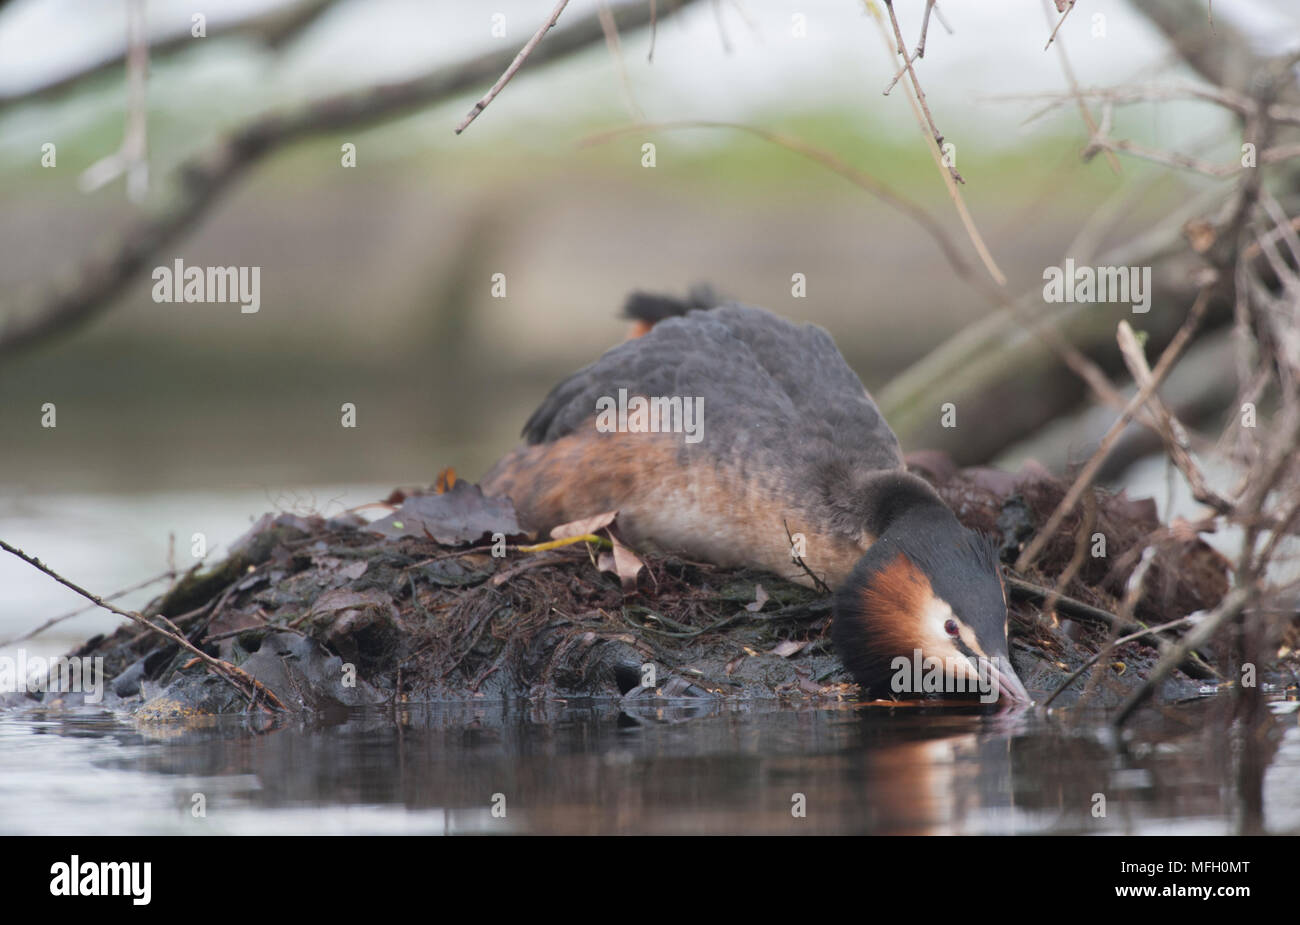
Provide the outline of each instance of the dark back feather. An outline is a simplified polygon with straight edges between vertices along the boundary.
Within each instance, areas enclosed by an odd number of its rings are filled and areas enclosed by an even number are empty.
[[[843,523],[843,532],[851,536],[861,529],[864,515],[854,494],[862,491],[873,472],[900,470],[903,465],[898,441],[860,381],[823,328],[810,324],[796,325],[761,309],[730,303],[707,310],[695,310],[658,322],[645,336],[622,343],[557,385],[528,420],[522,433],[529,444],[551,442],[590,424],[599,398],[627,389],[629,395],[703,397],[704,439],[698,444],[682,444],[682,454],[702,453],[745,473],[773,481],[787,489],[782,495],[796,499],[829,522]]]

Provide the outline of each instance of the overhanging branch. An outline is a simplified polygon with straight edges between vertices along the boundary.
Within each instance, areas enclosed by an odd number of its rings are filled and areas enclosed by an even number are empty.
[[[13,311],[0,333],[0,359],[87,321],[100,314],[149,261],[202,218],[218,196],[264,157],[294,142],[343,129],[362,129],[409,114],[491,83],[515,59],[515,48],[485,53],[410,79],[324,97],[292,110],[264,114],[216,142],[178,167],[180,188],[165,206],[123,229],[102,256],[87,259],[69,286],[48,296],[36,310],[23,314]],[[529,57],[531,68],[558,60],[604,40],[605,34],[596,12],[554,29]],[[615,8],[624,29],[640,28],[651,21],[651,4],[640,2]],[[681,0],[671,12],[684,8],[695,0]],[[661,20],[669,11],[658,11]]]

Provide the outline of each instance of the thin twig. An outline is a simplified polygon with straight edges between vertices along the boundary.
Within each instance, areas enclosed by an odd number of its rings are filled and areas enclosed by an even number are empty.
[[[943,146],[944,136],[937,128],[912,63],[906,51],[906,45],[893,6],[893,0],[885,0],[896,43],[896,51],[903,59],[912,89],[924,115],[925,124],[939,149]],[[947,169],[953,180],[961,183],[965,182],[954,164],[948,164]]]
[[[1063,41],[1057,43],[1057,47],[1060,63],[1069,88],[1076,101],[1082,118],[1092,137],[1098,135],[1098,126],[1092,114],[1080,93],[1079,85],[1071,64]],[[1117,177],[1122,172],[1118,159],[1112,151],[1107,150],[1105,154],[1112,171]],[[1043,8],[1050,26],[1051,20],[1051,11],[1048,5],[1049,0],[1043,0]]]
[[[1132,621],[1137,605],[1145,590],[1145,580],[1157,552],[1156,546],[1147,546],[1140,552],[1140,560],[1129,576],[1118,614],[1122,621]],[[1090,679],[1082,695],[1083,700],[1089,698],[1101,680],[1102,674],[1100,670]],[[1154,644],[1158,651],[1164,651],[1164,647],[1157,640]]]
[[[656,0],[650,0],[650,38],[649,47],[647,55],[647,63],[653,63],[653,59],[657,35],[657,17]]]
[[[1026,101],[1045,101],[1046,105],[1023,120],[1022,124],[1027,124],[1080,97],[1120,105],[1189,99],[1207,102],[1223,107],[1243,119],[1253,117],[1260,109],[1261,104],[1252,98],[1222,87],[1175,84],[1123,87],[1093,87],[1061,92],[1045,92],[991,95],[983,99],[1001,102]],[[1263,108],[1273,122],[1290,125],[1300,125],[1300,108],[1279,103],[1271,103]]]
[[[1057,597],[1056,610],[1075,618],[1101,624],[1118,633],[1136,634],[1136,638],[1159,650],[1164,648],[1163,641],[1153,634],[1160,628],[1147,627],[1139,621],[1126,618],[1062,594]],[[1052,594],[1050,589],[1007,574],[1005,578],[1011,597],[1042,603]],[[1190,676],[1200,680],[1217,679],[1219,675],[1193,655],[1183,663],[1183,670]]]
[[[1150,388],[1146,406],[1153,414],[1156,431],[1164,443],[1170,459],[1186,479],[1195,499],[1222,514],[1232,513],[1234,505],[1211,488],[1189,450],[1186,430],[1151,385],[1152,373],[1136,335],[1127,321],[1121,321],[1118,327],[1117,338],[1121,354],[1138,388]]]
[[[48,629],[60,623],[95,609],[98,604],[91,604],[49,619],[35,628],[20,635],[0,641],[1,648],[31,639]],[[133,592],[144,588],[163,580],[175,578],[178,573],[172,568],[157,575],[104,597],[104,601],[113,601]],[[197,564],[190,569],[190,574],[198,568]]]
[[[1300,268],[1300,238],[1297,234],[1297,229],[1300,225],[1300,215],[1293,219],[1288,218],[1277,200],[1267,188],[1261,187],[1259,194],[1259,200],[1275,226],[1274,230],[1265,234],[1270,245],[1279,239],[1285,242],[1295,265]],[[1257,238],[1257,244],[1262,240]]]
[[[609,8],[607,0],[598,0],[597,9],[608,50],[615,63],[626,105],[633,119],[640,121],[644,118],[644,113],[635,100],[628,77],[616,23]]]
[[[122,143],[115,152],[95,162],[80,174],[77,185],[84,192],[93,192],[121,176],[125,176],[128,198],[135,203],[143,202],[148,190],[147,127],[147,82],[149,70],[149,47],[145,18],[145,0],[130,0],[127,6],[127,43],[126,72],[127,85],[126,122]]]
[[[1131,155],[1140,159],[1167,166],[1187,170],[1218,179],[1229,177],[1244,169],[1239,162],[1234,161],[1226,164],[1215,164],[1193,157],[1176,152],[1167,152],[1147,147],[1126,139],[1110,139],[1100,132],[1090,140],[1082,155],[1085,161],[1090,159],[1097,151],[1117,151]],[[1264,155],[1260,156],[1261,163]]]
[[[1259,155],[1258,161],[1260,165],[1269,165],[1279,163],[1300,156],[1300,144],[1292,144],[1288,145],[1281,145],[1263,150]]]
[[[712,0],[712,4],[717,30],[724,54],[728,55],[732,54],[733,49],[728,36],[722,14],[721,4],[720,0]]]
[[[490,89],[474,106],[455,129],[457,135],[461,134],[492,101],[512,78],[544,36],[554,25],[570,0],[559,0],[548,19],[524,46]]]
[[[1055,614],[1057,601],[1081,569],[1090,547],[1090,535],[1095,527],[1097,516],[1097,505],[1095,493],[1088,493],[1084,500],[1085,513],[1079,524],[1075,537],[1075,547],[1071,558],[1066,568],[1057,579],[1051,594],[1043,606],[1044,614]]]
[[[1055,606],[1058,611],[1076,617],[1105,625],[1118,630],[1132,632],[1143,628],[1139,624],[1122,622],[1117,615],[1064,594],[1057,594]],[[1005,578],[1011,596],[1030,601],[1045,602],[1053,595],[1054,590],[1008,574]]]
[[[1156,686],[1195,649],[1204,645],[1225,622],[1236,617],[1250,601],[1254,595],[1254,589],[1239,587],[1232,589],[1216,609],[1197,623],[1192,630],[1166,652],[1141,685],[1128,697],[1112,721],[1115,726],[1121,726],[1144,701],[1153,693]]]
[[[965,230],[990,276],[999,287],[1006,285],[1006,278],[998,266],[977,228],[968,210],[957,186],[957,181],[965,182],[956,172],[955,165],[944,164],[945,156],[941,149],[942,136],[935,131],[932,120],[927,126],[926,114],[923,110],[923,100],[919,102],[913,84],[905,84],[907,95],[915,117],[921,129],[934,161]],[[892,56],[893,48],[883,22],[876,20],[882,37]]]
[[[1056,37],[1057,33],[1075,5],[1076,0],[1068,0],[1069,5],[1065,8],[1051,33],[1047,42],[1044,47],[1045,52],[1051,45]]]
[[[936,0],[927,0],[919,41],[915,53],[915,57],[919,59],[924,57],[930,19],[936,7]]]
[[[242,695],[252,700],[258,693],[262,694],[275,709],[287,712],[287,708],[274,693],[262,683],[237,666],[212,656],[198,648],[182,635],[173,623],[164,616],[158,616],[167,626],[163,627],[151,622],[137,612],[123,610],[110,604],[59,574],[36,558],[0,539],[0,549],[9,552],[66,587],[99,606],[140,625],[160,635],[192,653],[212,668],[216,674],[228,682]]]
[[[1221,627],[1233,620],[1263,594],[1262,583],[1271,556],[1277,547],[1279,534],[1275,534],[1258,555],[1255,548],[1265,504],[1294,459],[1296,443],[1300,438],[1300,405],[1292,401],[1286,407],[1282,422],[1275,424],[1273,440],[1268,452],[1253,467],[1246,494],[1238,504],[1238,517],[1245,525],[1240,553],[1234,569],[1235,585],[1211,614],[1201,621],[1176,645],[1164,654],[1140,687],[1131,694],[1111,722],[1117,727],[1123,725],[1188,653],[1201,646],[1216,634]],[[1281,529],[1285,530],[1295,511],[1283,517]]]
[[[1148,634],[1174,629],[1187,624],[1195,622],[1195,617],[1190,615],[1155,626],[1149,629],[1129,634],[1111,641],[1086,660],[1052,692],[1040,706],[1045,709],[1065,690],[1090,667],[1102,658],[1126,643],[1142,640]]]
[[[1278,546],[1283,538],[1290,536],[1300,518],[1300,497],[1297,497],[1289,511],[1280,517],[1272,528],[1270,538],[1258,554],[1257,561],[1265,564],[1270,562]]]
[[[1064,498],[1018,559],[1015,566],[1017,571],[1025,572],[1032,564],[1059,527],[1061,522],[1074,507],[1084,491],[1088,489],[1125,427],[1153,392],[1162,382],[1199,326],[1209,302],[1211,287],[1203,287],[1183,323],[1162,353],[1148,383],[1140,387],[1102,439],[1098,448],[1083,468]]]
[[[882,94],[887,96],[904,74],[906,74],[912,62],[923,57],[924,55],[929,24],[931,14],[935,6],[936,0],[928,0],[924,16],[919,43],[911,58],[906,58],[904,64],[897,72]]]
[[[792,559],[810,579],[817,590],[825,594],[832,593],[831,589],[820,576],[816,575],[806,563],[802,557],[794,554],[794,542],[787,520],[783,522],[792,554]]]
[[[1243,259],[1249,261],[1260,255],[1264,247],[1269,246],[1280,240],[1285,233],[1282,228],[1277,228],[1260,236],[1252,243],[1243,250],[1241,255]],[[1300,231],[1300,215],[1286,221],[1286,226],[1292,233]],[[1245,291],[1246,287],[1243,285],[1241,290]]]

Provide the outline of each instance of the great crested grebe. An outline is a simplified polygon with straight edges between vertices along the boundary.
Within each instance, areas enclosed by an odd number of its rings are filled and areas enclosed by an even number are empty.
[[[523,445],[500,460],[481,482],[485,493],[510,495],[525,528],[544,532],[561,523],[617,509],[620,535],[630,545],[728,566],[756,567],[805,585],[813,584],[804,565],[833,589],[832,636],[836,651],[864,692],[885,697],[902,693],[972,693],[1018,705],[1031,700],[1008,659],[1006,598],[993,546],[986,538],[964,527],[927,482],[906,471],[898,440],[826,331],[816,325],[796,325],[759,308],[715,303],[700,292],[690,302],[634,293],[625,308],[638,334],[558,384],[526,422]]]

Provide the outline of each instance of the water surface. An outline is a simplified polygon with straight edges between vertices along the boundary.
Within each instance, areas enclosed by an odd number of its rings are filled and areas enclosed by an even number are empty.
[[[772,705],[695,708],[665,704],[629,716],[614,701],[578,703],[413,705],[346,712],[310,721],[231,716],[197,728],[165,724],[140,725],[108,715],[46,716],[38,712],[0,715],[0,831],[5,834],[248,833],[1062,833],[1098,834],[1300,832],[1300,732],[1294,702],[1273,704],[1272,733],[1253,751],[1228,720],[1223,702],[1201,701],[1144,716],[1122,743],[1093,711],[1002,717],[849,707],[812,709]]]
[[[102,713],[0,712],[0,834],[515,832],[597,833],[1167,833],[1300,832],[1300,713],[1295,702],[1273,702],[1268,733],[1248,738],[1232,720],[1226,698],[1142,712],[1123,741],[1111,732],[1101,711],[1081,709],[1003,717],[854,707],[822,708],[774,703],[637,707],[633,716],[613,701],[404,705],[313,719],[224,718],[200,727],[148,723]],[[389,485],[344,485],[294,492],[269,486],[232,492],[150,493],[132,496],[11,494],[0,500],[1,535],[101,593],[155,575],[166,564],[169,532],[177,537],[176,559],[187,568],[193,531],[206,532],[211,560],[266,508],[330,514],[385,496]],[[14,558],[0,559],[0,642],[84,602]],[[0,655],[47,656],[70,650],[93,633],[112,631],[119,618],[94,610],[23,643],[0,645]],[[161,588],[157,584],[122,598],[123,606],[140,607]],[[205,801],[206,816],[193,815],[196,793]]]

